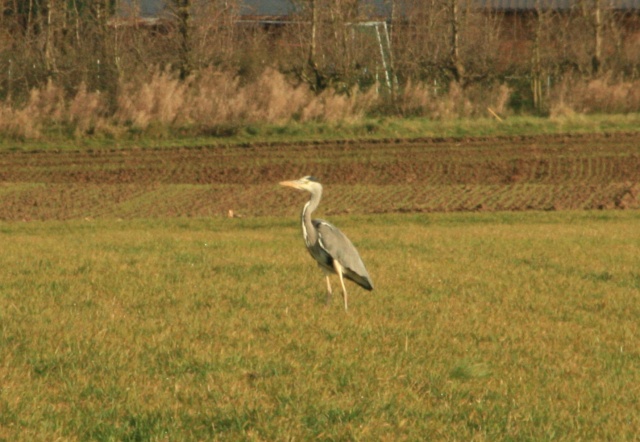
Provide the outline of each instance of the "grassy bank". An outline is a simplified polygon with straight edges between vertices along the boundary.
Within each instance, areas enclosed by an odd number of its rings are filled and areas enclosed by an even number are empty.
[[[160,126],[155,126],[142,131],[122,131],[118,133],[76,137],[73,132],[62,126],[49,127],[44,130],[42,136],[34,139],[9,137],[0,138],[0,150],[85,149],[194,146],[209,145],[257,145],[265,143],[281,143],[318,142],[342,140],[362,140],[512,136],[532,136],[550,134],[595,134],[625,132],[638,132],[640,128],[640,114],[612,115],[584,115],[575,114],[554,118],[523,116],[513,116],[500,121],[493,117],[470,119],[432,120],[425,118],[369,118],[362,121],[349,123],[319,123],[315,122],[276,124],[241,124],[220,126],[215,130],[204,133],[197,128],[170,129]]]
[[[323,276],[303,249],[296,218],[158,220],[1,223],[0,293],[0,440],[309,440],[526,440],[633,439],[640,424],[637,412],[640,359],[637,344],[640,297],[640,215],[634,211],[609,212],[548,212],[332,217],[358,247],[377,287],[371,294],[351,285],[350,312],[345,315],[337,298],[328,308],[323,305]]]

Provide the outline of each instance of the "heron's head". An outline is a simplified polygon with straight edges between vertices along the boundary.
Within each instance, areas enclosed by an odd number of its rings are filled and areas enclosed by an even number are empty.
[[[306,176],[297,180],[287,181],[283,181],[279,183],[280,185],[295,188],[301,190],[305,190],[312,193],[322,192],[322,186],[316,178],[312,176]]]

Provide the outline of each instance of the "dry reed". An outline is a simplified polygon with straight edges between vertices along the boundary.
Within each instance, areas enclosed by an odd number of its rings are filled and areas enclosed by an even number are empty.
[[[337,124],[341,122],[354,123],[362,120],[366,115],[379,112],[390,99],[373,87],[365,91],[355,88],[343,94],[330,88],[316,95],[305,83],[293,82],[278,70],[267,68],[251,82],[243,82],[240,77],[229,72],[208,68],[183,81],[172,71],[158,69],[144,76],[121,80],[116,98],[90,90],[82,82],[74,93],[66,93],[62,87],[50,81],[43,88],[33,89],[23,105],[0,103],[0,134],[13,139],[36,139],[44,137],[54,128],[62,128],[67,133],[79,137],[89,134],[106,134],[115,135],[129,131],[149,132],[159,128],[166,133],[185,128],[202,133],[217,133],[214,128],[255,124],[285,124],[293,121]],[[512,91],[505,84],[473,84],[463,88],[453,81],[446,89],[433,84],[407,82],[393,98],[395,111],[404,116],[417,116],[440,120],[485,116],[488,108],[503,116],[511,114],[508,104]],[[639,82],[614,82],[607,78],[585,81],[566,78],[550,94],[549,109],[552,117],[576,113],[625,113],[640,109]]]
[[[566,76],[555,88],[550,95],[550,113],[552,117],[565,115],[573,113],[587,114],[600,113],[624,113],[637,112],[640,107],[640,81],[613,81],[609,76],[588,80]]]

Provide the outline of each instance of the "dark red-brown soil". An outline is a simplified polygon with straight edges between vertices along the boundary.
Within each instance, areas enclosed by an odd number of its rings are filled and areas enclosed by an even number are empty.
[[[0,151],[0,220],[103,218],[227,216],[230,210],[239,216],[289,215],[298,211],[307,196],[277,186],[278,181],[313,174],[325,184],[324,200],[319,211],[323,213],[379,213],[392,212],[597,209],[628,209],[640,207],[640,134],[628,134],[447,139],[360,141],[296,144],[267,144],[244,147],[221,147],[195,146],[190,148],[62,151]]]

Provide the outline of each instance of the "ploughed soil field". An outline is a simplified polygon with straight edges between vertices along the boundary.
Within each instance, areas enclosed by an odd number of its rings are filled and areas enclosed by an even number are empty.
[[[325,192],[318,214],[460,211],[485,211],[631,209],[640,208],[640,133],[625,134],[558,136],[362,141],[295,144],[267,144],[227,147],[195,146],[186,148],[0,151],[0,220],[33,220],[90,218],[141,218],[230,216],[280,216],[297,214],[308,195],[278,186],[279,181],[313,174],[325,185]]]

